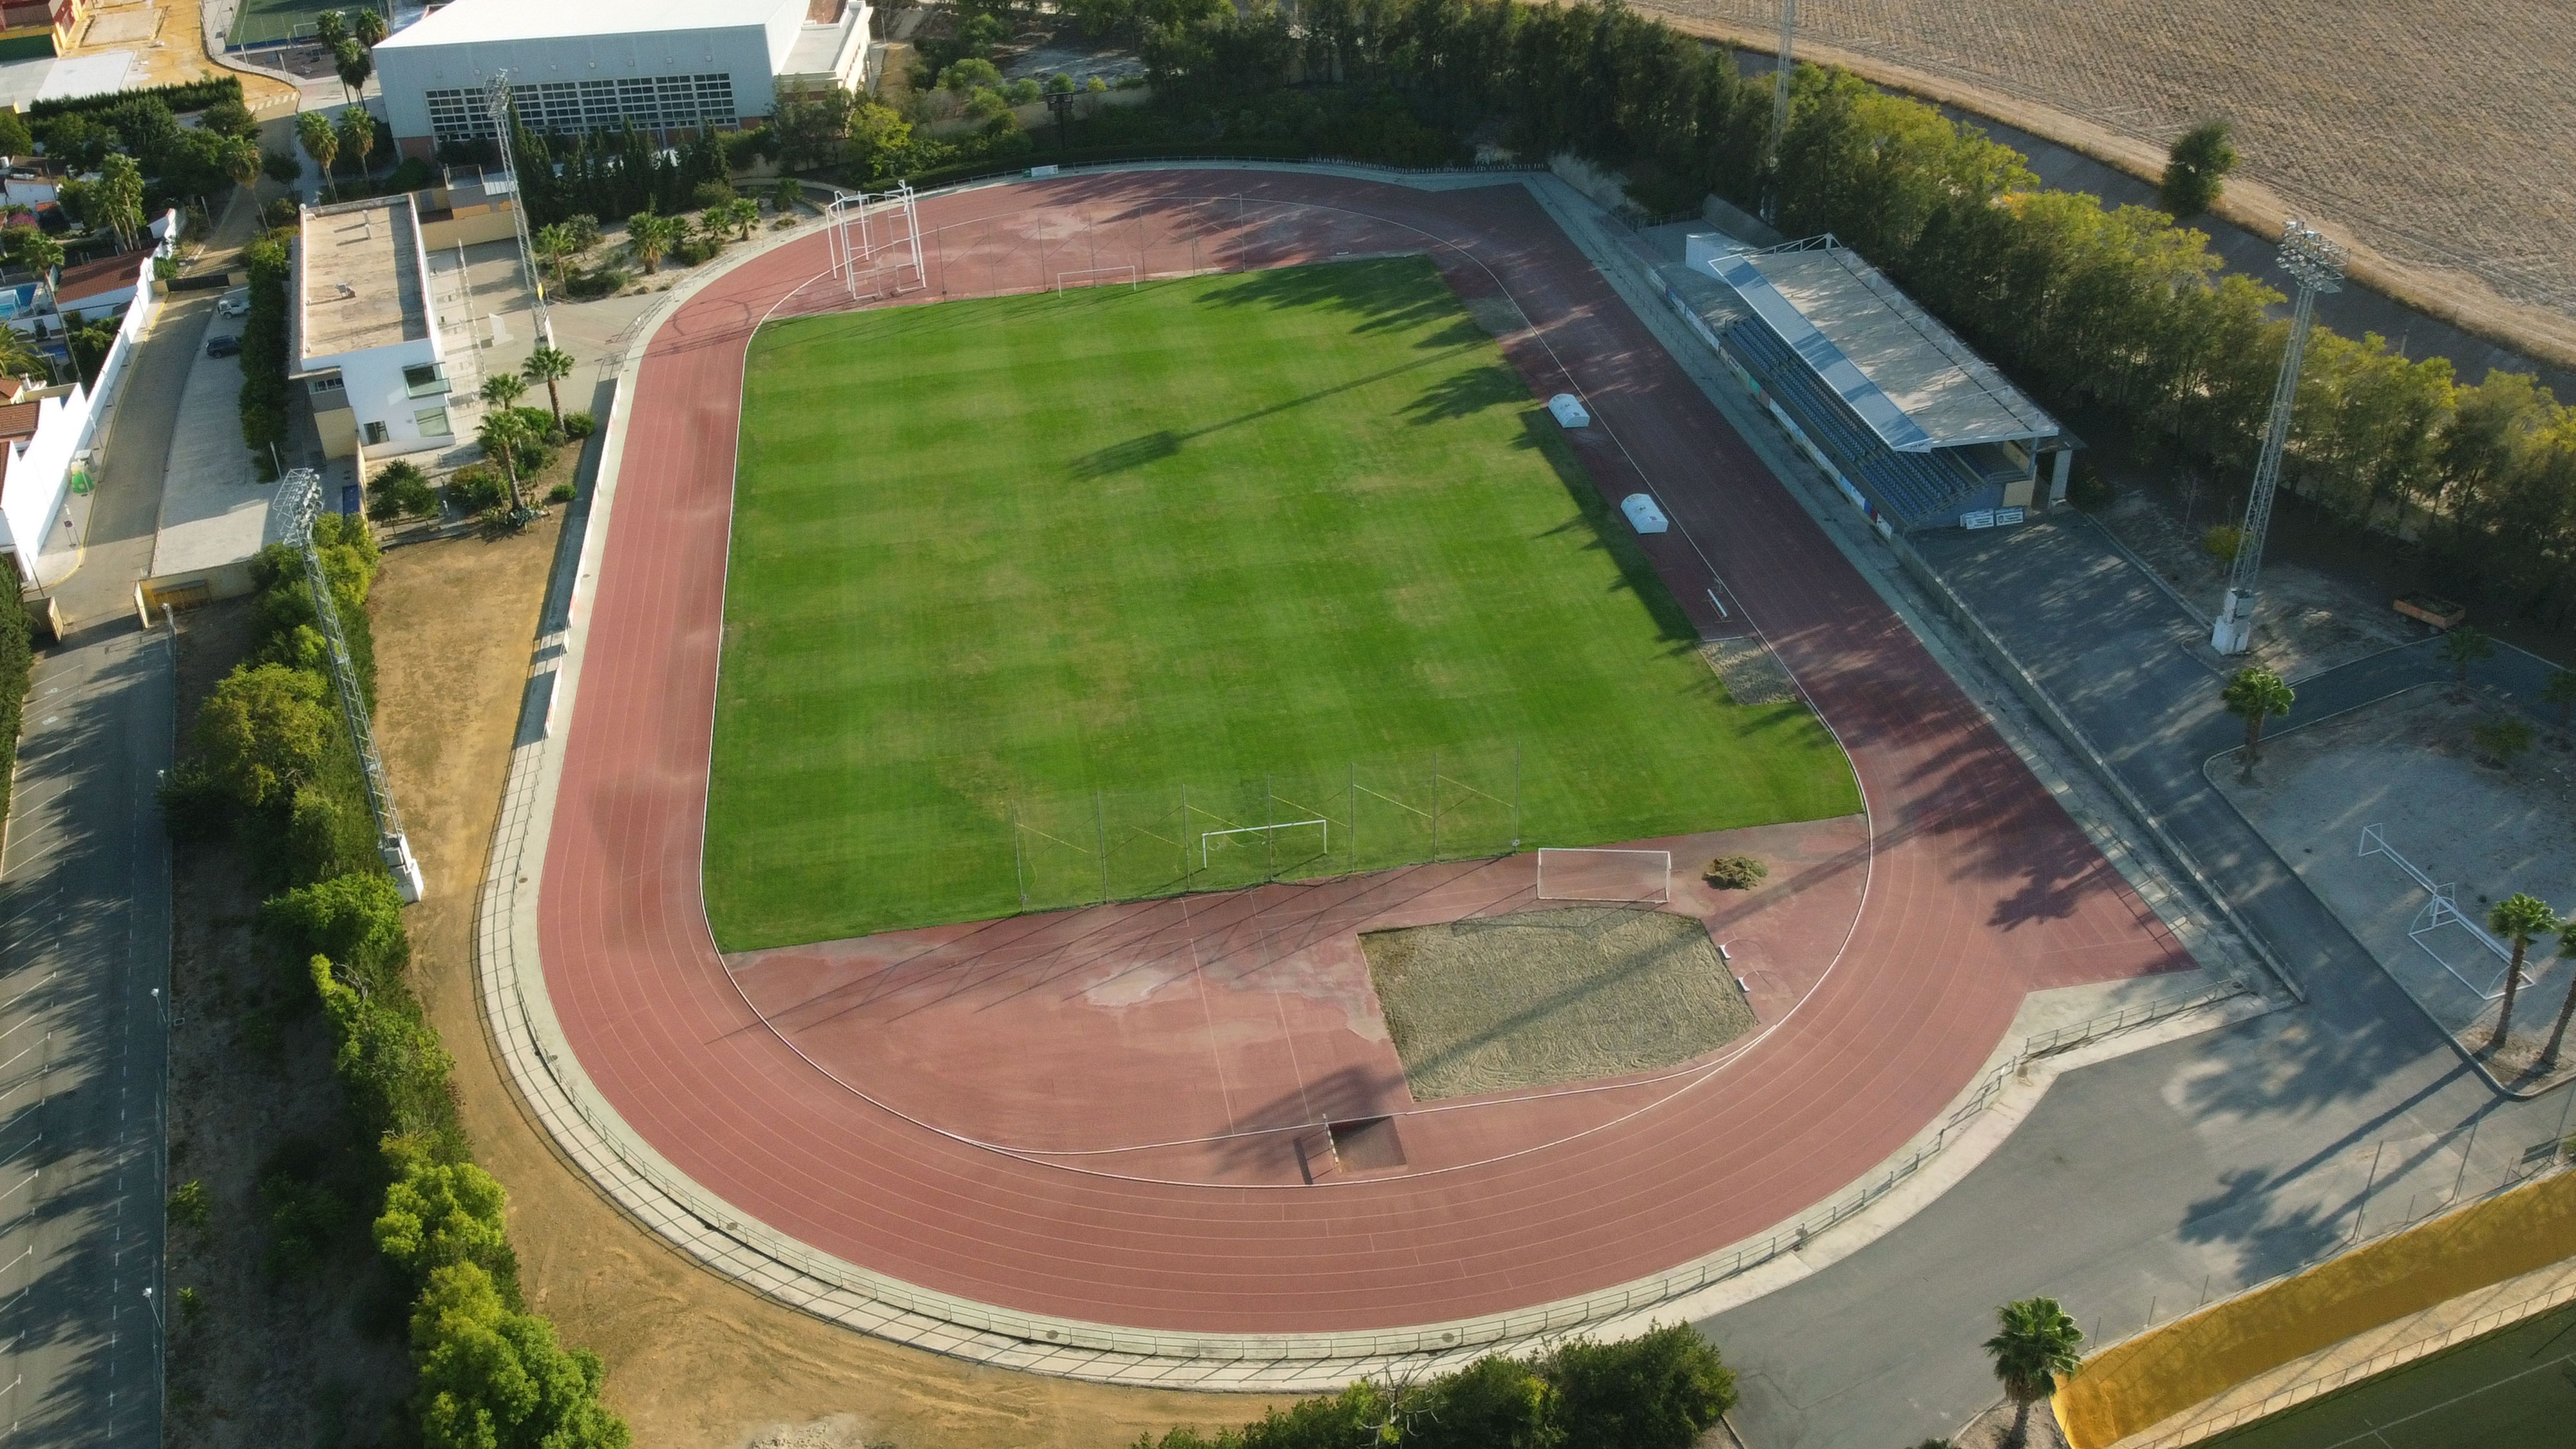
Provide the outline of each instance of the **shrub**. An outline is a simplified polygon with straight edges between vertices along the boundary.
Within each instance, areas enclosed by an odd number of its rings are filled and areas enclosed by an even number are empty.
[[[476,514],[507,504],[506,484],[499,471],[486,465],[477,464],[460,470],[447,480],[446,489],[448,501],[461,511]]]
[[[671,258],[683,266],[695,266],[710,260],[721,252],[722,244],[720,240],[701,233],[692,235],[678,242],[671,252]]]
[[[2473,746],[2480,759],[2497,766],[2507,765],[2530,748],[2534,740],[2534,732],[2530,724],[2517,716],[2503,715],[2479,722],[2471,728]]]
[[[314,774],[339,723],[327,699],[327,683],[313,674],[274,663],[239,666],[219,684],[200,710],[195,733],[210,783],[239,805],[255,808],[290,800],[296,787]]]
[[[2116,500],[2113,487],[2100,471],[2088,464],[2077,463],[2070,472],[2068,499],[2076,507],[2088,513],[2099,512],[2109,507]]]
[[[7,812],[24,699],[28,688],[32,664],[34,623],[17,589],[0,589],[0,818]]]
[[[699,210],[726,205],[736,198],[736,190],[729,181],[715,180],[701,183],[692,190],[691,197],[691,209]]]
[[[420,468],[407,460],[396,460],[380,470],[368,486],[367,517],[380,523],[390,522],[399,517],[419,517],[435,513],[439,506],[438,495]]]
[[[393,1137],[381,1147],[394,1179],[386,1190],[384,1208],[373,1224],[374,1239],[385,1256],[421,1282],[438,1269],[468,1262],[481,1267],[515,1298],[516,1262],[506,1238],[506,1193],[495,1179],[471,1163],[440,1161],[427,1143],[415,1138]]]
[[[1750,855],[1736,854],[1713,858],[1704,869],[1703,876],[1709,885],[1728,890],[1749,890],[1761,884],[1767,877],[1767,865],[1760,859]]]
[[[565,295],[575,300],[592,300],[613,295],[627,287],[633,280],[631,273],[619,267],[604,265],[576,272],[565,282]]]
[[[2243,531],[2237,527],[2222,525],[2210,528],[2203,536],[2201,547],[2222,565],[2232,565],[2243,543]]]
[[[1601,1344],[1578,1340],[1561,1346],[1534,1365],[1550,1389],[1561,1449],[1687,1449],[1738,1400],[1734,1377],[1712,1345],[1687,1324],[1675,1324],[1622,1343]]]
[[[576,485],[570,481],[563,481],[553,485],[546,496],[546,501],[551,504],[562,504],[571,502],[579,495]]]
[[[439,175],[431,163],[416,157],[406,157],[385,179],[384,186],[387,193],[420,191],[435,185]]]
[[[598,1357],[584,1350],[563,1350],[546,1319],[511,1310],[488,1272],[469,1262],[435,1269],[412,1315],[410,1340],[419,1377],[422,1437],[429,1449],[455,1449],[485,1445],[545,1445],[552,1449],[627,1449],[630,1429],[597,1401],[605,1371]]]
[[[260,215],[263,225],[272,228],[289,227],[297,224],[299,215],[298,203],[293,196],[277,196],[262,204]]]
[[[563,421],[563,431],[568,440],[578,440],[586,438],[597,429],[594,415],[587,411],[575,411],[565,414]]]
[[[208,1227],[211,1217],[210,1195],[202,1180],[193,1179],[174,1188],[169,1196],[169,1217],[173,1224],[201,1233]]]

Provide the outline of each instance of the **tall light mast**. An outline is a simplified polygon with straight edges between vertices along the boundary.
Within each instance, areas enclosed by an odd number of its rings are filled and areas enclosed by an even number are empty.
[[[2285,225],[2277,263],[2294,278],[2296,294],[2290,334],[2273,396],[2266,434],[2221,610],[2213,626],[2211,645],[2221,655],[2241,655],[2249,650],[2257,582],[2286,439],[2294,414],[2298,386],[2317,295],[2340,290],[2345,268],[2345,251],[2294,217]]]
[[[1778,188],[1776,178],[1778,156],[1789,114],[1790,85],[1794,72],[1794,45],[1796,0],[1781,0],[1781,20],[1774,81],[1773,117],[1766,141],[1762,165],[1764,174],[1763,217],[1764,221],[1776,221]]]
[[[509,70],[496,70],[487,85],[487,105],[494,124],[501,163],[511,189],[511,212],[525,280],[534,304],[536,334],[541,345],[554,345],[541,274],[535,260],[528,218],[527,195],[515,163]]]

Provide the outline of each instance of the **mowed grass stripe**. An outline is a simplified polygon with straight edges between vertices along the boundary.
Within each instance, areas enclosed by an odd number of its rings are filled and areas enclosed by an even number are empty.
[[[1508,365],[1425,260],[1406,258],[772,323],[753,340],[746,390],[706,856],[706,893],[719,944],[732,951],[1009,913],[1034,875],[1041,906],[1074,903],[1108,843],[1114,894],[1169,887],[1190,831],[1330,809],[1361,857],[1308,863],[1301,873],[1419,853],[1431,764],[1506,804],[1445,784],[1452,829],[1507,833],[1515,764],[1523,840],[1561,846],[1851,812],[1858,804],[1846,762],[1800,706],[1736,706],[1695,656],[1692,630]],[[1046,833],[1015,857],[1013,816]],[[1188,830],[1170,808],[1185,783],[1193,794]],[[1376,802],[1348,786],[1357,778],[1407,804]],[[1265,778],[1295,807],[1264,802]]]

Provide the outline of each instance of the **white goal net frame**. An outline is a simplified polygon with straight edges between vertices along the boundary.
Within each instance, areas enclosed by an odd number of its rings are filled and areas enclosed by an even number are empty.
[[[831,275],[855,302],[893,295],[926,286],[920,231],[915,194],[907,182],[889,191],[840,193],[826,208],[826,227],[832,262]]]
[[[1140,288],[1142,279],[1136,266],[1131,264],[1060,271],[1056,273],[1054,290],[1061,297],[1069,287],[1094,287],[1123,282],[1134,290]]]
[[[1611,904],[1668,904],[1671,899],[1671,851],[1663,850],[1541,847],[1536,853],[1536,891],[1538,900],[1580,901]]]
[[[2504,995],[2506,974],[2511,971],[2511,951],[2474,917],[2460,910],[2456,903],[2457,883],[2437,882],[2387,842],[2381,825],[2364,826],[2358,852],[2361,857],[2383,856],[2429,898],[2408,924],[2409,938],[2469,990],[2488,1002]],[[2484,984],[2472,979],[2427,939],[2446,927],[2459,927],[2501,965]],[[2518,984],[2528,986],[2533,980],[2531,969],[2526,965]]]

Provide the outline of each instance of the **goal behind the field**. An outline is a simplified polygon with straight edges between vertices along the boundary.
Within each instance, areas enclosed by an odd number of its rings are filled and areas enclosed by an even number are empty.
[[[1639,904],[1661,904],[1670,902],[1671,855],[1670,851],[1598,848],[1541,848],[1537,853],[1537,897],[1544,900]]]

